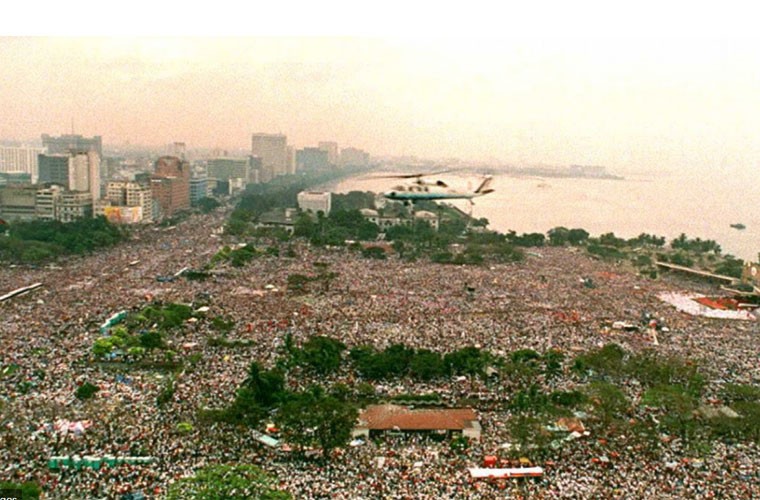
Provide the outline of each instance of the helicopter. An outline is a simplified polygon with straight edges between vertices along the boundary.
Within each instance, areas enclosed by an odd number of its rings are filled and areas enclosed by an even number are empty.
[[[436,172],[425,174],[405,174],[376,177],[381,178],[415,179],[408,184],[395,186],[381,195],[390,200],[402,201],[406,204],[412,204],[418,201],[425,200],[433,201],[438,200],[444,200],[467,199],[472,204],[474,198],[486,195],[495,191],[489,186],[494,179],[489,175],[484,178],[475,190],[465,191],[451,187],[445,182],[441,180],[429,181],[424,178],[446,172]]]

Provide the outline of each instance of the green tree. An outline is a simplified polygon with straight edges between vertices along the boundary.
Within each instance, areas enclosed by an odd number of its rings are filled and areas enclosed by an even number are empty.
[[[518,414],[510,418],[509,423],[510,434],[512,438],[518,445],[516,452],[521,456],[530,455],[541,456],[549,442],[551,437],[545,428],[542,420],[534,415],[524,414]]]
[[[611,232],[600,235],[598,240],[601,245],[614,247],[619,248],[625,247],[627,243],[625,239],[620,238],[616,236]]]
[[[630,357],[624,368],[626,375],[637,380],[646,387],[679,385],[694,397],[699,397],[704,389],[705,377],[700,371],[697,363],[685,360],[677,356],[659,356],[655,351],[644,351]]]
[[[113,343],[111,339],[107,337],[100,337],[93,342],[92,350],[93,354],[98,357],[104,357],[111,353],[114,347]]]
[[[291,498],[289,493],[276,489],[274,479],[267,475],[258,467],[251,465],[229,465],[217,464],[206,466],[197,471],[194,476],[180,479],[170,485],[167,492],[166,500],[246,500],[250,499],[273,500],[287,500]]]
[[[18,483],[6,481],[0,482],[0,491],[6,492],[15,491],[21,491],[21,496],[19,500],[32,500],[39,499],[42,492],[40,487],[37,483],[31,482]],[[7,498],[12,498],[9,494]]]
[[[642,396],[641,403],[647,406],[658,408],[662,411],[661,423],[669,432],[677,435],[688,442],[695,432],[694,412],[698,404],[698,400],[686,392],[683,387],[675,385],[658,385],[647,390]]]
[[[574,359],[573,364],[573,370],[585,375],[592,374],[599,376],[615,377],[622,373],[624,366],[623,360],[626,354],[622,347],[614,343],[609,343],[599,349],[594,350],[581,354]]]
[[[586,389],[587,395],[594,408],[597,415],[606,427],[614,420],[621,419],[629,408],[630,404],[622,390],[615,385],[607,382],[595,381],[590,384]]]
[[[550,349],[545,352],[542,358],[544,364],[545,374],[549,377],[554,377],[560,375],[562,372],[563,362],[565,357],[564,354],[559,351],[554,349]]]
[[[440,354],[426,349],[419,349],[410,360],[410,372],[413,377],[420,380],[427,381],[440,377],[446,374],[446,366]]]
[[[375,194],[371,192],[351,191],[348,193],[343,194],[335,193],[332,196],[332,207],[334,211],[340,211],[359,210],[369,208],[374,208]]]
[[[210,197],[203,197],[196,201],[195,204],[203,213],[209,213],[221,206],[220,202],[214,198]]]
[[[335,339],[323,336],[312,336],[306,341],[301,349],[296,351],[296,358],[319,374],[323,375],[334,372],[340,367],[341,361],[341,354],[346,348],[345,344]]]
[[[248,375],[243,384],[243,387],[251,390],[254,400],[263,407],[270,408],[283,399],[284,393],[284,376],[279,370],[262,370],[258,363],[252,362],[249,368]]]
[[[512,398],[509,404],[509,408],[516,412],[523,412],[537,414],[544,412],[550,409],[550,399],[548,395],[543,392],[534,382],[526,390],[518,391]]]
[[[730,255],[725,255],[722,260],[718,263],[714,269],[715,273],[737,278],[741,278],[743,270],[744,262],[742,259],[738,259]]]
[[[81,400],[89,399],[93,397],[95,393],[99,391],[99,387],[95,385],[88,382],[81,385],[76,389],[75,394],[76,397]]]
[[[382,260],[386,259],[386,253],[384,248],[377,246],[371,246],[362,250],[362,255],[364,258],[368,258]]]
[[[760,401],[760,387],[754,385],[742,384],[734,384],[730,383],[725,385],[721,391],[722,398],[729,404],[740,401]]]
[[[261,398],[255,391],[249,387],[244,386],[239,388],[233,401],[229,406],[220,412],[216,413],[217,419],[235,425],[240,425],[250,427],[256,427],[267,414],[267,408],[260,402]]]
[[[164,344],[163,338],[160,332],[156,331],[148,331],[139,335],[140,345],[146,349],[155,349],[162,348]]]
[[[321,448],[323,458],[329,460],[332,449],[347,445],[358,416],[358,411],[353,405],[339,400],[332,396],[325,395],[321,389],[314,389],[296,395],[283,405],[278,415],[279,422],[286,440],[301,447],[317,446]]]
[[[483,374],[489,360],[488,354],[473,346],[470,346],[448,353],[444,356],[444,360],[450,371],[455,374],[474,375],[478,375]]]
[[[309,239],[314,238],[318,233],[319,226],[315,222],[311,214],[304,212],[298,213],[298,215],[294,224],[294,230],[293,235],[297,237],[303,237]]]
[[[550,229],[547,233],[549,240],[550,245],[555,246],[561,246],[565,245],[568,241],[570,231],[565,227],[560,226]]]
[[[582,244],[586,242],[590,236],[588,232],[583,229],[575,228],[568,231],[567,236],[567,241],[572,245],[577,246]]]

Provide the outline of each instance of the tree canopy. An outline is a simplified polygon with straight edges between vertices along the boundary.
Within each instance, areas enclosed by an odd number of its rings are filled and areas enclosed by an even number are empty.
[[[246,500],[250,499],[273,500],[287,500],[292,498],[289,493],[279,490],[274,485],[274,479],[267,475],[258,467],[251,465],[229,465],[217,464],[204,467],[196,472],[194,476],[183,478],[171,484],[167,492],[166,500]]]

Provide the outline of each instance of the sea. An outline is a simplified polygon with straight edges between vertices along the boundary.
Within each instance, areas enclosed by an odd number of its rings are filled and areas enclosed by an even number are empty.
[[[475,199],[472,207],[466,199],[450,202],[474,217],[488,219],[490,228],[502,232],[513,230],[519,233],[546,232],[554,227],[581,228],[596,236],[611,232],[620,237],[629,238],[645,233],[666,237],[669,241],[683,233],[688,237],[713,240],[720,244],[723,253],[754,262],[760,260],[760,184],[753,175],[722,172],[691,174],[680,172],[659,172],[644,174],[627,174],[621,179],[573,178],[521,176],[509,174],[495,174],[492,184],[493,193]],[[377,178],[370,174],[345,179],[322,188],[337,193],[360,191],[383,192],[402,182],[397,179]],[[435,176],[450,185],[462,189],[475,189],[480,181],[479,174],[458,173]],[[746,229],[735,229],[731,224],[742,224]]]

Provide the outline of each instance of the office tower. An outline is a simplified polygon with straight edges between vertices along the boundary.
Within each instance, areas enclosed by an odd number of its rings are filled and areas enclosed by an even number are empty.
[[[297,160],[298,170],[314,171],[317,170],[328,170],[330,167],[328,156],[328,152],[314,147],[307,147],[297,151],[296,158]]]
[[[154,174],[151,178],[151,189],[154,201],[158,204],[162,217],[171,217],[178,211],[190,209],[190,179],[191,171],[189,163],[184,161],[177,157],[165,156],[157,160],[154,167]]]
[[[267,182],[278,176],[285,175],[288,171],[288,162],[287,139],[285,135],[281,134],[275,134],[257,133],[252,135],[252,155],[261,158],[262,164],[262,182]]]
[[[215,158],[208,161],[207,172],[208,177],[223,180],[228,180],[236,178],[243,179],[246,184],[249,182],[251,177],[250,172],[249,160],[245,158]]]
[[[90,138],[86,138],[80,135],[62,135],[58,137],[54,137],[43,133],[42,138],[43,147],[47,148],[47,153],[53,154],[86,153],[92,151],[96,151],[101,158],[102,156],[102,136],[97,136]]]
[[[40,154],[38,157],[38,173],[39,171],[38,182],[41,184],[56,184],[69,189],[69,164],[70,154]]]
[[[340,163],[343,166],[368,166],[369,162],[369,154],[357,148],[346,148],[341,150]]]
[[[39,177],[38,182],[42,184],[58,184],[71,191],[88,192],[94,201],[100,198],[100,158],[96,151],[91,151],[84,153],[54,154],[42,154],[38,156]]]
[[[297,169],[296,158],[296,150],[291,146],[287,146],[287,175],[294,175]]]
[[[201,199],[207,197],[209,192],[209,188],[208,177],[200,174],[190,179],[190,198],[191,204],[195,204]]]
[[[0,146],[0,172],[24,172],[30,174],[31,178],[31,182],[36,183],[38,176],[38,155],[45,152],[45,148],[29,147],[14,147]]]
[[[70,179],[72,179],[72,185],[69,189],[73,191],[89,192],[93,200],[100,200],[100,155],[95,151],[91,151],[84,153],[77,153],[72,155],[71,161],[74,169],[70,169]]]
[[[337,166],[339,162],[339,153],[338,146],[337,142],[327,141],[322,141],[318,143],[319,149],[327,152],[328,156],[328,161],[331,166]]]
[[[249,156],[248,159],[249,171],[250,183],[257,184],[262,182],[262,161],[260,157],[254,156]]]

